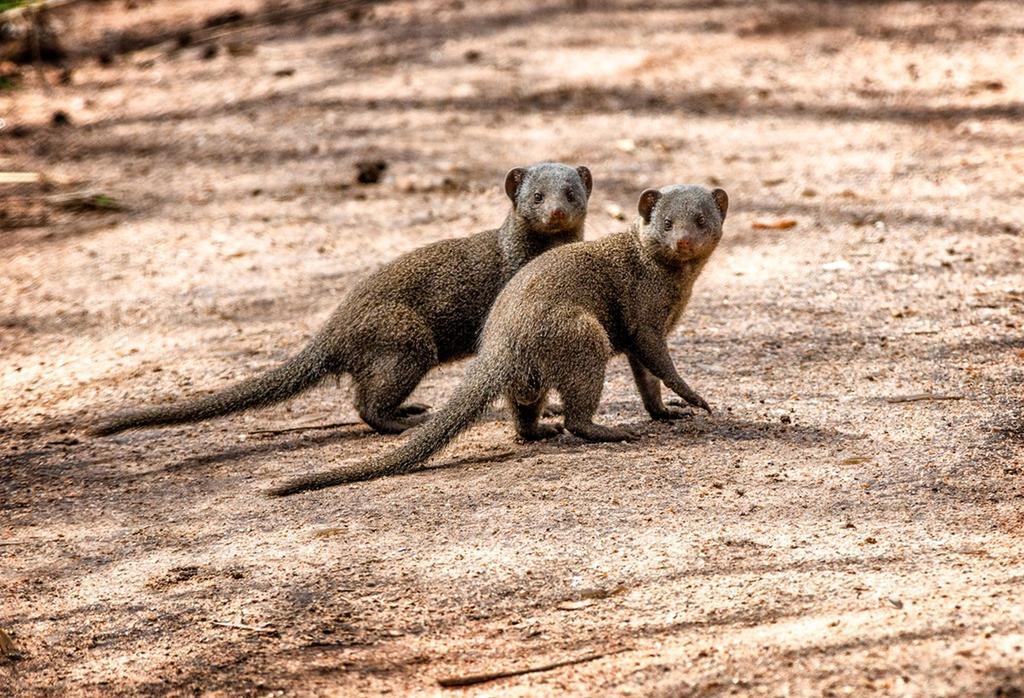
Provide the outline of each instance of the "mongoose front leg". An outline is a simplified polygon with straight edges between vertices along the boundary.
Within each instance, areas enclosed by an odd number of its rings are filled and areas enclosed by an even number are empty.
[[[646,410],[654,420],[672,420],[692,417],[693,413],[689,410],[667,404],[662,400],[661,391],[661,381],[649,371],[645,367],[636,357],[630,354],[628,358],[634,379]]]
[[[629,354],[636,357],[643,365],[647,369],[663,382],[670,389],[691,405],[706,410],[710,415],[711,409],[707,402],[688,385],[679,375],[675,368],[664,339],[649,332],[643,332],[634,338],[633,344]]]

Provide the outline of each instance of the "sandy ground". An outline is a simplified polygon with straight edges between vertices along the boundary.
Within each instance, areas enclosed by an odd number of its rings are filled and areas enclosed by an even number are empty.
[[[0,241],[0,623],[22,656],[0,660],[0,695],[243,694],[698,695],[1021,695],[1024,690],[1024,429],[1020,402],[1024,371],[1024,133],[1024,7],[1015,2],[711,3],[698,0],[570,3],[414,1],[379,4],[366,16],[339,10],[244,32],[207,61],[200,45],[79,62],[68,84],[42,89],[30,71],[21,90],[0,92],[0,169],[44,172],[49,185],[0,188],[7,214]],[[499,408],[424,472],[274,501],[260,490],[286,477],[384,452],[400,441],[357,426],[261,436],[258,430],[355,420],[346,384],[329,385],[278,408],[189,427],[89,439],[80,427],[111,409],[213,389],[279,361],[301,345],[360,276],[395,255],[433,240],[494,227],[507,211],[499,183],[506,168],[543,159],[588,164],[596,177],[587,237],[619,230],[615,206],[631,212],[643,187],[679,182],[721,184],[733,201],[726,232],[670,345],[680,370],[717,411],[672,425],[648,422],[621,359],[610,367],[601,418],[642,427],[647,435],[635,444],[589,445],[566,435],[535,446],[516,444]],[[462,689],[441,689],[439,677],[522,667],[618,650],[594,661]],[[47,199],[82,186],[116,198],[128,211],[69,213]],[[449,397],[465,368],[456,364],[431,373],[414,397],[436,405]],[[384,182],[355,186],[354,162],[369,158],[390,163]],[[260,11],[259,3],[177,2],[181,12]],[[124,23],[124,3],[90,11],[92,22]],[[796,227],[761,231],[752,224],[788,218]],[[139,2],[148,20],[160,19],[158,4]],[[54,110],[66,111],[71,125],[50,125]]]

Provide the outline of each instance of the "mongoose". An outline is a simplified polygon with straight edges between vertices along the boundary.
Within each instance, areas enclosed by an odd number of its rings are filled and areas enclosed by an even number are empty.
[[[438,451],[472,423],[496,397],[504,394],[512,410],[518,435],[528,441],[558,434],[559,428],[538,422],[548,391],[557,390],[562,397],[565,429],[589,441],[617,441],[634,437],[628,429],[595,424],[593,420],[602,391],[607,360],[621,351],[627,354],[645,409],[655,419],[671,419],[689,413],[663,403],[660,388],[662,382],[690,405],[710,411],[708,404],[676,372],[665,341],[690,298],[694,283],[720,239],[728,204],[726,191],[692,186],[672,186],[643,192],[638,203],[639,216],[627,231],[596,241],[571,244],[545,254],[529,264],[499,294],[482,333],[480,352],[450,402],[396,450],[360,466],[336,469],[291,481],[269,492],[277,496],[405,472]]]
[[[286,400],[314,386],[330,375],[350,374],[354,382],[356,406],[361,419],[380,433],[397,433],[426,419],[426,406],[404,401],[432,367],[473,354],[489,309],[502,287],[530,260],[552,248],[582,239],[587,204],[594,183],[589,168],[552,163],[542,163],[508,171],[504,187],[513,207],[501,227],[464,238],[448,239],[428,245],[396,258],[358,284],[306,346],[287,362],[214,394],[174,404],[155,406],[114,415],[97,423],[91,431],[97,435],[108,435],[128,429],[199,421]]]

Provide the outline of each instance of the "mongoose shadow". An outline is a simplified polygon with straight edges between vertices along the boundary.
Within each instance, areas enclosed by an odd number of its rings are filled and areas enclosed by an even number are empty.
[[[285,453],[320,447],[342,442],[355,441],[373,436],[373,432],[364,428],[345,426],[313,434],[293,435],[282,438],[265,438],[255,437],[244,445],[211,452],[192,455],[167,466],[164,470],[170,472],[243,460],[252,457],[267,456],[276,453]]]
[[[634,430],[597,424],[593,419],[600,402],[608,359],[623,352],[627,357],[645,409],[653,419],[679,419],[690,412],[662,401],[662,382],[690,405],[710,412],[710,406],[678,375],[665,341],[688,303],[693,285],[720,240],[729,202],[725,190],[688,186],[674,186],[643,191],[637,205],[639,215],[629,230],[599,240],[562,246],[533,261],[505,287],[496,300],[483,331],[479,354],[448,404],[401,446],[385,456],[355,467],[335,469],[290,481],[268,493],[276,496],[406,472],[440,450],[476,420],[492,401],[503,395],[511,408],[518,437],[534,441],[556,435],[560,428],[539,422],[549,391],[556,390],[564,401],[564,429],[587,441],[621,441],[636,437]]]
[[[491,304],[502,289],[526,263],[548,250],[582,239],[587,204],[593,185],[589,169],[554,163],[541,163],[525,168],[515,168],[506,174],[505,189],[513,208],[500,228],[465,237],[443,240],[410,252],[383,266],[355,287],[311,341],[289,361],[214,394],[182,402],[129,411],[101,420],[90,431],[95,435],[109,435],[129,429],[195,422],[279,403],[317,385],[328,376],[350,375],[353,385],[358,416],[379,433],[398,433],[427,419],[426,406],[405,401],[431,367],[472,355]]]
[[[776,422],[717,417],[713,419],[697,419],[653,425],[655,431],[641,438],[613,444],[615,451],[627,454],[648,449],[654,441],[668,453],[678,446],[692,445],[695,436],[730,442],[770,440],[798,445],[845,444],[863,439],[866,435],[833,429],[791,424],[783,425]],[[471,454],[426,465],[421,469],[409,470],[393,475],[410,475],[423,472],[450,471],[477,466],[486,467],[497,464],[514,462],[538,456],[572,453],[585,453],[593,449],[589,442],[566,435],[528,443],[501,453]],[[635,431],[651,430],[651,421],[637,420],[621,425]]]

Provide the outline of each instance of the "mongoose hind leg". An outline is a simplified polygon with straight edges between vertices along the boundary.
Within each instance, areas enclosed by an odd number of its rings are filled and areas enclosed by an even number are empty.
[[[565,428],[574,435],[585,440],[595,442],[612,442],[629,441],[638,438],[638,434],[634,430],[624,427],[610,427],[594,423],[592,412],[589,418],[585,418],[582,414],[570,416],[568,405],[565,424]]]
[[[434,363],[413,352],[405,352],[376,357],[372,364],[364,370],[352,373],[356,387],[356,407],[361,418],[379,433],[396,434],[426,421],[429,417],[424,406],[413,403],[409,405],[402,405]]]
[[[593,418],[597,411],[602,393],[607,359],[610,353],[603,330],[598,328],[596,332],[588,332],[573,338],[571,356],[562,357],[567,360],[565,370],[556,371],[555,387],[562,396],[565,428],[574,435],[589,441],[602,442],[624,441],[636,438],[637,434],[629,428],[604,426],[594,423]]]
[[[395,410],[395,414],[400,417],[411,417],[424,414],[430,411],[431,406],[425,403],[411,402],[402,405]]]
[[[542,424],[538,421],[543,413],[546,396],[543,392],[537,399],[524,403],[511,394],[507,395],[507,399],[514,413],[517,436],[524,441],[534,441],[546,439],[556,436],[562,432],[562,428],[556,425]]]

